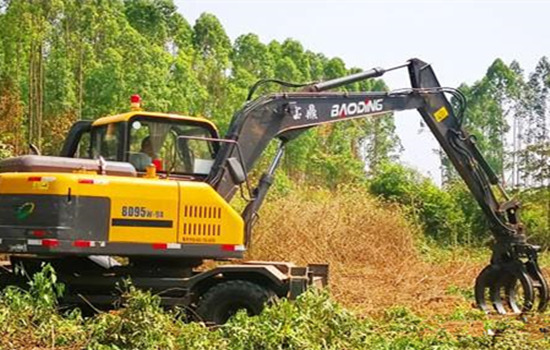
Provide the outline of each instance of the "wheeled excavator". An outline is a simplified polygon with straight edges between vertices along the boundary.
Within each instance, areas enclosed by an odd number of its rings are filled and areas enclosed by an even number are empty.
[[[413,58],[404,64],[387,69],[377,68],[327,81],[307,84],[294,84],[272,79],[260,81],[252,87],[245,105],[234,114],[225,137],[220,138],[214,124],[204,118],[142,111],[139,96],[132,96],[132,111],[91,121],[78,121],[72,126],[59,157],[28,155],[0,161],[0,251],[9,257],[0,276],[1,285],[25,285],[29,275],[39,270],[44,263],[51,264],[66,287],[63,302],[108,305],[117,298],[113,291],[117,284],[129,277],[135,286],[157,293],[165,306],[182,305],[207,322],[223,323],[239,309],[246,309],[249,314],[258,314],[265,303],[277,297],[294,298],[312,285],[327,285],[328,266],[321,264],[298,266],[285,262],[257,262],[240,260],[252,240],[252,230],[288,143],[312,127],[416,108],[479,204],[489,223],[494,239],[490,264],[482,270],[475,282],[475,297],[478,306],[488,313],[492,307],[499,313],[545,310],[549,297],[548,285],[537,262],[538,247],[528,243],[519,215],[520,203],[508,195],[476,146],[476,140],[462,127],[466,101],[457,89],[441,87],[430,64]],[[411,87],[393,91],[335,92],[331,90],[400,69],[408,70]],[[248,176],[272,140],[277,143],[277,152],[254,187]],[[292,92],[272,93],[253,99],[256,89],[267,82],[295,88]],[[238,192],[248,201],[244,211],[238,213],[229,203]],[[206,259],[237,262],[221,264],[213,268],[200,267]]]

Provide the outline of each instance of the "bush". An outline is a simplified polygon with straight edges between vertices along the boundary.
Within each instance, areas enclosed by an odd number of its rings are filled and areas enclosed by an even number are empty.
[[[456,181],[446,185],[445,190],[451,196],[453,201],[460,210],[464,217],[466,226],[463,233],[463,242],[470,244],[473,243],[480,243],[487,239],[490,236],[489,225],[487,220],[479,205],[463,181]]]
[[[451,194],[435,186],[431,181],[415,171],[398,164],[387,163],[381,165],[377,173],[370,181],[370,192],[387,200],[399,203],[407,208],[409,216],[423,227],[425,234],[438,242],[448,244],[455,244],[468,241],[470,228],[460,207]]]
[[[422,226],[425,234],[440,243],[450,244],[473,244],[478,245],[490,238],[490,230],[488,222],[479,205],[470,192],[465,183],[460,180],[447,184],[442,190],[436,186],[427,178],[415,171],[398,164],[387,163],[382,165],[374,177],[370,179],[369,186],[370,192],[389,201],[398,203],[407,209],[408,217]],[[541,245],[546,249],[550,248],[550,197],[548,188],[526,189],[517,194],[522,203],[521,219],[525,226],[527,235],[533,243]]]
[[[332,300],[327,291],[320,291],[313,290],[301,296],[294,302],[284,300],[274,306],[267,308],[263,313],[256,317],[249,317],[243,312],[238,313],[228,324],[220,329],[223,338],[227,339],[227,344],[229,349],[333,349],[359,349],[365,347],[367,338],[373,334],[372,326],[369,321],[360,319],[350,312],[344,309]]]
[[[69,344],[83,344],[86,337],[86,332],[84,327],[84,321],[79,310],[74,310],[63,313],[59,311],[57,298],[61,296],[63,291],[63,285],[57,283],[56,273],[51,266],[46,265],[41,272],[35,274],[29,284],[29,289],[25,290],[11,286],[4,289],[0,296],[0,348],[6,347],[11,348],[30,348],[34,346],[61,346]]]
[[[107,313],[102,313],[91,319],[88,325],[92,339],[89,345],[89,349],[167,349],[174,348],[177,336],[184,325],[177,317],[177,313],[164,311],[160,305],[160,298],[139,290],[131,285],[123,295],[124,304],[118,311]]]
[[[533,243],[541,245],[546,249],[550,249],[550,188],[540,188],[538,189],[531,189],[521,192],[518,196],[522,203],[522,210],[520,213],[522,221],[525,225],[527,235]]]

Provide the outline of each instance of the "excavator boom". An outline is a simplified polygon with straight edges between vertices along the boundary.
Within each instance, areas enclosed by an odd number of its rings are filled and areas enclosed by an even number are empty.
[[[250,239],[251,229],[259,209],[273,180],[273,174],[280,160],[285,144],[311,127],[416,108],[479,204],[487,219],[495,239],[491,263],[479,276],[476,283],[476,300],[482,309],[487,310],[486,296],[490,297],[493,306],[502,314],[508,306],[514,311],[532,309],[538,296],[538,310],[544,310],[548,302],[548,286],[537,264],[537,247],[527,243],[519,217],[519,202],[509,199],[498,179],[477,148],[475,140],[462,126],[465,99],[461,93],[454,89],[441,87],[430,65],[418,59],[412,59],[406,64],[388,69],[377,68],[345,77],[306,86],[300,91],[266,95],[248,103],[235,114],[226,137],[235,142],[222,145],[207,181],[229,202],[244,179],[236,174],[249,172],[272,139],[280,139],[281,146],[269,170],[264,174],[254,192],[254,196],[242,214],[247,226],[247,243]],[[388,92],[328,92],[327,90],[336,88],[358,81],[381,76],[386,72],[407,67],[412,87]],[[524,305],[518,305],[514,290],[517,284],[522,284],[525,295]],[[445,94],[454,96],[459,107],[454,109]],[[499,197],[493,191],[493,186],[501,192]],[[240,163],[245,169],[237,169]]]

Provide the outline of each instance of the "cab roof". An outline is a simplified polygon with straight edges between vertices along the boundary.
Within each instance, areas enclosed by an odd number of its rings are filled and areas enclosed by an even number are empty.
[[[202,123],[207,124],[215,130],[217,131],[216,125],[209,120],[203,117],[197,117],[185,116],[174,114],[169,114],[156,112],[136,111],[132,111],[126,113],[103,117],[96,120],[91,124],[94,126],[98,126],[120,122],[125,122],[129,120],[135,116],[140,116],[157,118],[161,119],[176,120],[198,122]]]

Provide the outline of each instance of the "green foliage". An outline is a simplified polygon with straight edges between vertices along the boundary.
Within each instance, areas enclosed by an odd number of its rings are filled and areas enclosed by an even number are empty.
[[[524,203],[521,213],[522,222],[525,224],[527,234],[529,235],[531,241],[542,246],[547,249],[550,248],[550,187],[545,188],[522,190],[518,195],[519,199]]]
[[[131,285],[123,297],[124,303],[118,312],[98,314],[90,325],[92,340],[88,347],[92,349],[116,348],[125,349],[143,349],[158,348],[163,349],[174,348],[176,339],[175,334],[179,331],[180,321],[173,313],[165,312],[160,306],[160,298],[153,296],[149,293],[141,292]]]
[[[462,237],[461,242],[469,244],[481,243],[489,237],[489,227],[486,218],[477,202],[463,181],[457,180],[446,184],[444,189],[450,196],[458,209],[464,217],[464,224],[462,228]]]
[[[409,218],[421,225],[427,237],[431,237],[437,242],[447,244],[454,244],[479,245],[485,243],[490,236],[490,230],[486,218],[478,204],[464,183],[458,179],[447,183],[442,189],[437,187],[427,178],[415,171],[394,163],[383,163],[375,175],[371,177],[368,183],[370,192],[387,200],[401,204],[406,208]],[[546,250],[550,245],[550,197],[548,188],[519,190],[516,197],[523,203],[520,215],[526,231],[532,242],[540,245]]]
[[[242,312],[237,315],[224,327],[220,330],[223,337],[228,339],[228,349],[279,349],[283,348],[292,349],[357,349],[365,346],[365,340],[372,332],[370,322],[361,320],[331,300],[327,292],[317,292],[313,290],[302,296],[295,303],[285,300],[272,307],[267,308],[260,316],[251,318]]]
[[[92,119],[129,110],[128,97],[136,93],[142,95],[145,109],[209,117],[225,132],[233,115],[244,103],[250,86],[262,78],[276,78],[293,82],[301,82],[334,78],[358,70],[347,68],[342,60],[306,50],[300,42],[292,39],[265,44],[254,34],[243,34],[232,43],[218,18],[211,14],[203,13],[192,27],[178,12],[172,0],[122,0],[98,2],[59,0],[40,3],[16,0],[5,2],[0,18],[0,83],[2,89],[0,104],[0,131],[3,141],[17,154],[24,153],[27,143],[35,143],[46,154],[57,154],[69,125],[78,119]],[[392,115],[386,115],[376,123],[361,121],[326,129],[322,132],[310,132],[289,145],[283,169],[288,178],[297,183],[306,179],[315,184],[324,184],[327,178],[331,179],[330,187],[350,179],[354,181],[364,176],[363,149],[366,144],[373,144],[374,159],[387,159],[397,149],[389,140],[396,140]],[[347,91],[386,89],[384,84],[379,81],[349,86]],[[264,93],[280,90],[280,86],[268,85],[259,89],[257,96]],[[376,168],[377,162],[369,162],[369,168]]]
[[[87,336],[84,321],[78,309],[62,314],[58,309],[57,298],[61,296],[63,291],[63,285],[57,283],[56,274],[51,266],[45,265],[41,272],[35,274],[30,282],[28,291],[10,286],[3,290],[0,296],[0,334],[2,334],[1,346],[20,344],[21,348],[25,346],[30,348],[32,344],[43,344],[49,346],[61,346],[69,344],[82,344]]]
[[[483,320],[486,316],[484,312],[480,310],[476,309],[470,309],[464,310],[466,309],[457,308],[449,317],[450,320],[455,321],[460,321],[471,320],[469,321],[478,320]]]
[[[531,73],[525,87],[525,92],[522,97],[519,115],[523,121],[517,125],[522,131],[520,135],[521,139],[521,147],[516,148],[514,152],[518,155],[517,159],[518,185],[530,187],[550,187],[550,129],[549,125],[550,115],[550,62],[547,57],[542,57],[536,66],[535,71]]]
[[[435,186],[432,182],[415,171],[404,167],[398,164],[384,163],[370,180],[369,184],[370,192],[385,199],[401,204],[408,209],[409,216],[422,226],[426,235],[441,243],[450,244],[455,244],[468,241],[469,228],[463,212],[459,206],[460,201],[457,202],[451,194]]]
[[[462,288],[452,285],[450,285],[447,289],[447,294],[452,295],[458,295],[463,297],[468,300],[473,300],[474,298],[474,293],[472,289],[473,288]]]
[[[9,146],[0,141],[0,159],[11,157],[13,154],[11,151]]]
[[[301,296],[295,301],[283,300],[266,308],[260,316],[250,317],[240,311],[225,325],[216,329],[209,329],[200,323],[186,323],[180,311],[166,311],[160,307],[160,297],[129,287],[123,295],[124,301],[120,309],[88,318],[83,318],[78,310],[62,313],[57,307],[56,299],[62,289],[56,282],[55,273],[50,266],[45,266],[43,271],[34,276],[27,292],[10,286],[0,294],[0,348],[16,348],[21,349],[61,347],[67,349],[245,349],[380,349],[546,349],[550,344],[550,339],[541,337],[529,337],[524,323],[510,318],[489,319],[484,313],[472,310],[457,309],[450,316],[431,320],[421,317],[407,308],[398,306],[386,310],[380,318],[360,317],[342,307],[331,298],[329,292],[312,289]],[[444,326],[448,322],[457,323],[482,322],[485,330],[483,335],[472,335],[463,330],[447,331]]]
[[[159,42],[163,42],[172,35],[169,35],[173,25],[171,22],[174,16],[179,16],[175,13],[176,9],[172,1],[156,0],[134,0],[130,1],[126,0],[124,2],[125,7],[124,11],[129,24],[133,27],[140,33],[152,40]],[[184,30],[189,28],[184,28]]]

